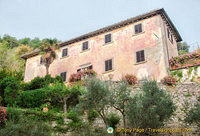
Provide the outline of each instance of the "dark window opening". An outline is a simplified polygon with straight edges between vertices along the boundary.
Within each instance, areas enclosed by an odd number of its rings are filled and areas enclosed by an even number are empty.
[[[64,49],[62,51],[62,57],[64,57],[68,55],[68,48]]]
[[[113,69],[112,59],[108,59],[110,60],[106,60],[105,63],[105,71],[108,71]]]
[[[140,51],[137,51],[136,54],[136,60],[137,64],[139,62],[145,61],[144,50]]]
[[[107,34],[106,36],[105,34],[105,43],[107,43],[111,42],[111,34]]]
[[[88,49],[88,41],[87,41],[83,43],[82,46],[82,51],[84,51]]]
[[[60,75],[65,83],[66,80],[66,72],[62,72]]]
[[[142,31],[142,24],[139,24],[135,25],[135,34],[141,33]]]
[[[42,57],[40,57],[40,64],[43,64],[44,63]]]

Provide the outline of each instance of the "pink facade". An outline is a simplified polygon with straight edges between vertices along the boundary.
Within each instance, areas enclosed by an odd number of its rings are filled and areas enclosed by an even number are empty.
[[[167,75],[167,71],[169,67],[168,58],[178,55],[177,48],[177,44],[173,32],[169,29],[171,33],[173,39],[173,43],[169,40],[167,31],[168,27],[164,22],[162,17],[159,14],[127,25],[110,31],[99,34],[77,42],[60,47],[60,49],[56,51],[57,53],[57,57],[55,61],[50,65],[49,71],[52,76],[61,75],[59,74],[65,71],[68,79],[72,73],[76,73],[78,69],[83,68],[87,66],[92,65],[94,71],[96,71],[98,75],[101,79],[105,80],[109,79],[108,75],[113,74],[113,80],[120,80],[124,74],[132,74],[136,75],[138,79],[147,78],[155,79],[159,81]],[[44,65],[40,63],[40,55],[37,55],[27,58],[26,64],[25,77],[25,83],[31,80],[37,76],[45,76],[46,71]],[[136,52],[144,49],[145,60],[141,62],[137,63],[136,60]],[[105,71],[105,61],[112,58],[112,63],[113,65],[112,70]],[[85,51],[82,51],[82,42],[88,41],[89,45],[89,49]],[[135,34],[135,25],[140,24],[142,25],[142,32]],[[111,34],[112,40],[110,43],[105,44],[105,34]],[[62,52],[64,48],[68,48],[68,55],[62,58]]]

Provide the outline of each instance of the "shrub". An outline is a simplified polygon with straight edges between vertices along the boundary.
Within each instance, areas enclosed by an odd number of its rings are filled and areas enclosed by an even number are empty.
[[[130,74],[126,74],[123,78],[123,80],[127,81],[129,85],[135,85],[137,81],[137,79],[135,75]]]
[[[51,136],[52,134],[51,127],[50,127],[46,124],[45,123],[40,121],[36,121],[30,120],[26,118],[21,118],[18,122],[14,122],[10,121],[6,122],[6,126],[4,128],[0,129],[0,135],[3,136]]]
[[[17,123],[23,115],[22,111],[18,110],[20,109],[14,108],[9,107],[8,109],[7,107],[7,114],[6,119],[9,121],[13,121],[11,122]]]
[[[139,91],[130,99],[128,104],[126,113],[130,128],[131,127],[136,128],[159,128],[163,126],[164,125],[164,121],[167,121],[175,110],[175,107],[173,102],[169,95],[166,94],[166,91],[163,90],[158,88],[156,81],[145,81],[140,91]]]
[[[91,123],[99,116],[97,111],[93,110],[89,110],[88,112],[88,116],[87,117],[90,123]]]
[[[40,88],[42,89],[38,89],[30,91],[25,91],[21,93],[17,101],[17,105],[21,106],[19,107],[28,108],[32,108],[39,107],[47,101],[45,100],[49,98],[49,92],[47,88]]]
[[[12,105],[14,104],[18,96],[20,87],[20,83],[19,82],[16,78],[12,77],[8,77],[4,78],[1,82],[0,80],[0,91],[1,95],[3,98],[3,104],[7,104]]]
[[[120,118],[117,114],[113,113],[110,113],[107,118],[108,125],[114,129],[115,129],[117,124],[120,122]]]
[[[162,80],[163,84],[171,86],[174,86],[175,85],[177,81],[176,78],[172,77],[174,76],[168,75],[170,76],[167,76]]]
[[[63,81],[61,77],[59,76],[57,76],[54,78],[49,75],[44,76],[46,77],[36,77],[32,80],[30,81],[32,82],[26,83],[23,85],[23,90],[31,90],[38,89],[46,87],[51,83],[59,82],[62,83]]]
[[[31,79],[31,82],[25,84],[24,86],[24,90],[31,90],[43,88],[45,86],[45,82],[44,78],[39,77],[35,77],[32,81]]]
[[[0,108],[0,126],[3,126],[5,122],[7,113],[6,114],[6,110],[2,105]]]

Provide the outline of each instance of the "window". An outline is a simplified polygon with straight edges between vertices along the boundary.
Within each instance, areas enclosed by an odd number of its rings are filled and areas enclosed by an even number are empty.
[[[82,51],[88,50],[88,41],[87,41],[83,43],[82,46]]]
[[[64,49],[62,51],[62,57],[64,57],[68,55],[68,48]]]
[[[106,36],[105,34],[105,44],[111,42],[112,41],[111,38],[111,34],[107,34]]]
[[[108,71],[113,70],[113,66],[112,59],[108,59],[110,60],[106,60],[105,63],[105,71]]]
[[[66,72],[62,72],[60,75],[65,83],[66,80]]]
[[[142,51],[137,51],[136,54],[136,62],[138,63],[144,61],[145,61],[144,50],[140,50]]]
[[[135,26],[135,34],[141,33],[142,31],[142,24],[141,23],[136,25]]]
[[[42,57],[40,57],[40,64],[43,64],[44,63]]]
[[[77,70],[77,72],[81,71],[82,70],[87,70],[85,69],[89,70],[92,70],[93,68],[93,66],[92,65],[88,65],[90,66],[83,67]]]
[[[173,45],[173,35],[167,27],[168,40],[169,39],[170,40]]]
[[[171,42],[173,45],[173,35],[171,33]]]

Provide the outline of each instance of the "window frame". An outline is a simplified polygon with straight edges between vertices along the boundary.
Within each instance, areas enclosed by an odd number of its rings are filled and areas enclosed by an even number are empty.
[[[146,53],[145,49],[141,50],[136,51],[135,54],[135,63],[138,64],[145,62],[146,62],[146,55],[145,51]],[[139,63],[137,60],[138,60],[137,55],[137,53],[142,52],[143,51],[144,55],[143,59],[145,60],[141,60],[141,58],[140,59]],[[141,53],[140,56],[141,57]]]
[[[104,37],[104,44],[108,44],[112,42],[112,33],[107,33],[109,34],[105,34]],[[106,42],[106,36],[107,36],[110,35],[110,41],[108,42]]]
[[[61,58],[63,58],[69,56],[69,52],[68,48],[64,48],[63,47],[62,52],[61,56],[62,54]],[[65,56],[64,54],[64,50],[67,50],[67,54]]]
[[[65,71],[66,72],[61,72],[60,74],[61,78],[62,76],[63,82],[66,82],[67,76],[67,72]],[[62,74],[65,74],[63,78]],[[65,78],[65,79],[64,80],[64,78]]]
[[[86,41],[82,43],[82,52],[89,50],[89,41]],[[87,49],[84,49],[84,43],[87,43]]]
[[[141,22],[142,23],[138,23],[134,25],[134,35],[140,34],[140,33],[144,32],[143,27],[143,23]],[[137,32],[136,34],[136,26],[139,26],[137,25],[141,25],[141,32]]]
[[[114,69],[114,62],[113,58],[109,58],[111,59],[106,59],[104,62],[104,71],[107,72],[115,70]],[[112,68],[107,70],[106,67],[106,62],[108,61],[111,60],[111,66]]]

